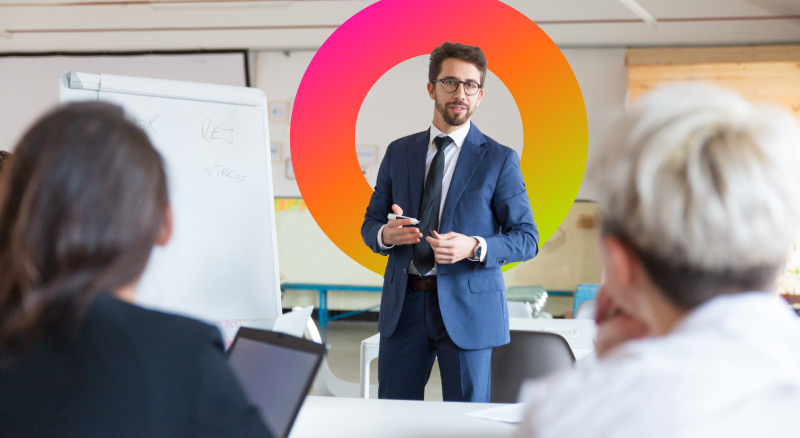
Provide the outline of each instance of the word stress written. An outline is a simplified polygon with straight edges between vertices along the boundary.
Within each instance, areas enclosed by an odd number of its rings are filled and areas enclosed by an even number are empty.
[[[246,179],[246,175],[243,174],[221,165],[212,165],[204,168],[206,178],[225,179],[229,179],[238,182],[244,182]]]

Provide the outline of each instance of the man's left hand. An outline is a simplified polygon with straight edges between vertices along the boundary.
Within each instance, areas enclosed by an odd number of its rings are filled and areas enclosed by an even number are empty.
[[[436,262],[440,264],[451,264],[473,256],[475,250],[479,242],[473,237],[454,232],[442,234],[433,231],[434,237],[426,237],[434,252]]]

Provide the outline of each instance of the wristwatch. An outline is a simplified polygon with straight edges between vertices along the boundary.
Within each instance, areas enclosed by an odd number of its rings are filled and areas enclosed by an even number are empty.
[[[474,252],[472,259],[476,261],[480,261],[482,253],[482,246],[480,242],[479,242]]]

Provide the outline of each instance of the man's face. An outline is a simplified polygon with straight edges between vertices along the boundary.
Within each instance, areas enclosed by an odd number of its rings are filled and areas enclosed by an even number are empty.
[[[429,96],[435,101],[434,126],[444,131],[462,126],[470,120],[471,116],[481,101],[484,91],[481,87],[478,93],[472,96],[467,95],[464,89],[464,84],[459,84],[458,88],[452,93],[445,91],[442,82],[428,83]],[[436,79],[453,78],[460,81],[473,81],[480,84],[480,72],[475,65],[457,58],[448,58],[443,61],[441,71]]]

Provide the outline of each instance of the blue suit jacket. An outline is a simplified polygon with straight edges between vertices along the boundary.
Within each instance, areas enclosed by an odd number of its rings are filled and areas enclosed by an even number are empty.
[[[448,333],[455,344],[464,349],[478,349],[497,346],[509,342],[508,312],[501,266],[508,263],[530,259],[538,253],[538,236],[516,152],[483,135],[473,124],[463,144],[441,216],[439,233],[454,231],[469,236],[480,236],[486,239],[488,250],[483,263],[466,260],[453,264],[437,265],[438,295],[442,317]],[[376,187],[367,209],[361,231],[363,240],[373,251],[389,256],[384,278],[379,323],[382,336],[392,336],[402,311],[413,245],[399,245],[383,252],[377,245],[377,233],[385,223],[392,204],[398,204],[407,216],[418,217],[423,191],[426,158],[429,142],[429,131],[424,131],[395,141],[389,145],[379,170]]]

